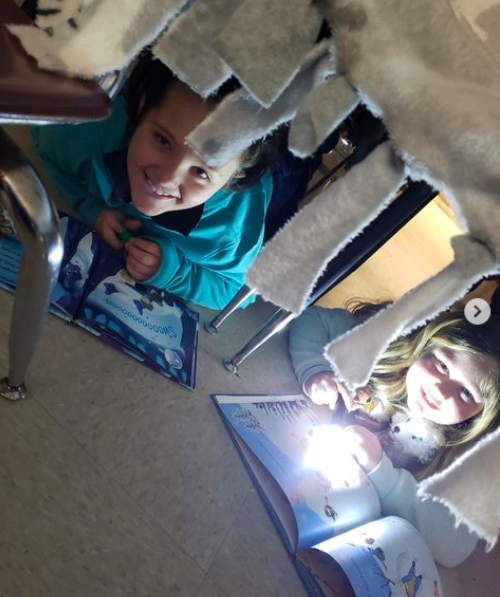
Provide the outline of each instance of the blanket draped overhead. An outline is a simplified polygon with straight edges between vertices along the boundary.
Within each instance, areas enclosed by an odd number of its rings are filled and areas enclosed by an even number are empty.
[[[405,179],[424,180],[446,193],[464,232],[451,240],[455,258],[448,267],[348,334],[326,347],[326,353],[340,376],[352,387],[365,384],[379,355],[396,336],[420,326],[461,298],[476,281],[500,270],[500,0],[224,0],[40,0],[36,27],[14,26],[10,28],[41,67],[90,78],[126,67],[144,46],[152,44],[154,54],[203,97],[207,97],[231,76],[237,76],[243,87],[228,96],[185,141],[211,165],[218,166],[283,123],[290,122],[289,149],[301,158],[313,152],[360,102],[384,121],[391,139],[299,213],[265,246],[247,275],[247,284],[268,300],[297,314],[304,308],[315,283],[329,261],[373,220],[396,194]],[[332,36],[317,43],[319,32],[326,20]]]

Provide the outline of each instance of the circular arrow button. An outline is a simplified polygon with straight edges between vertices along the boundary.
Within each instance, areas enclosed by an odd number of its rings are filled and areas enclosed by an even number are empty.
[[[490,306],[486,300],[479,298],[475,298],[468,301],[465,307],[464,312],[465,316],[469,323],[476,325],[481,325],[487,322],[491,315],[491,310]]]

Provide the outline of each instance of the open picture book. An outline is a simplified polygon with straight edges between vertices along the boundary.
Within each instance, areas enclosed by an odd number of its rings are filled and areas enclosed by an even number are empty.
[[[214,399],[224,422],[309,593],[315,597],[442,597],[441,583],[431,554],[422,536],[409,522],[397,517],[381,517],[380,503],[377,492],[364,472],[341,444],[342,429],[332,421],[332,412],[327,408],[317,407],[303,396],[213,395]]]
[[[134,281],[124,269],[125,257],[124,251],[116,251],[106,244],[86,224],[72,217],[64,216],[59,221],[64,244],[64,255],[58,280],[52,296],[50,311],[55,314],[83,328],[149,367],[191,389],[195,387],[196,360],[199,314],[187,307],[182,300],[164,291]],[[0,212],[0,286],[14,292],[23,251],[6,213]]]

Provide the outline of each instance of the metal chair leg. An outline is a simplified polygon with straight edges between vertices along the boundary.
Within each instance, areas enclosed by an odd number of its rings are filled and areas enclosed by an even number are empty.
[[[9,374],[0,383],[0,395],[10,400],[19,400],[26,397],[25,376],[40,338],[51,295],[56,282],[63,255],[63,244],[59,230],[57,213],[48,198],[43,185],[34,170],[21,151],[0,128],[0,199],[8,211],[23,247],[23,254],[15,297],[9,337]]]
[[[215,318],[210,322],[206,321],[204,326],[206,331],[212,334],[218,334],[218,329],[225,320],[246,300],[255,292],[244,285],[242,288]]]
[[[275,334],[285,328],[297,315],[283,309],[279,309],[266,323],[254,337],[237,353],[232,358],[224,359],[223,363],[225,368],[231,372],[237,374],[239,365],[251,354]]]
[[[399,198],[391,203],[379,217],[371,224],[367,232],[353,239],[349,245],[332,260],[316,285],[308,300],[308,305],[313,304],[360,266],[379,248],[408,222],[436,196],[437,192],[425,183],[421,182],[413,182],[407,187]],[[281,330],[296,316],[281,308],[248,343],[234,356],[223,361],[225,368],[233,373],[237,373],[239,364],[276,332]]]

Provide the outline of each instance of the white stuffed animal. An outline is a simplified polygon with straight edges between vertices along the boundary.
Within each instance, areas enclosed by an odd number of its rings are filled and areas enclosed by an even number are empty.
[[[396,467],[412,468],[428,464],[435,456],[439,448],[444,444],[445,436],[442,430],[434,427],[422,418],[411,418],[405,413],[401,412],[393,416],[388,430],[381,438],[384,450]]]

